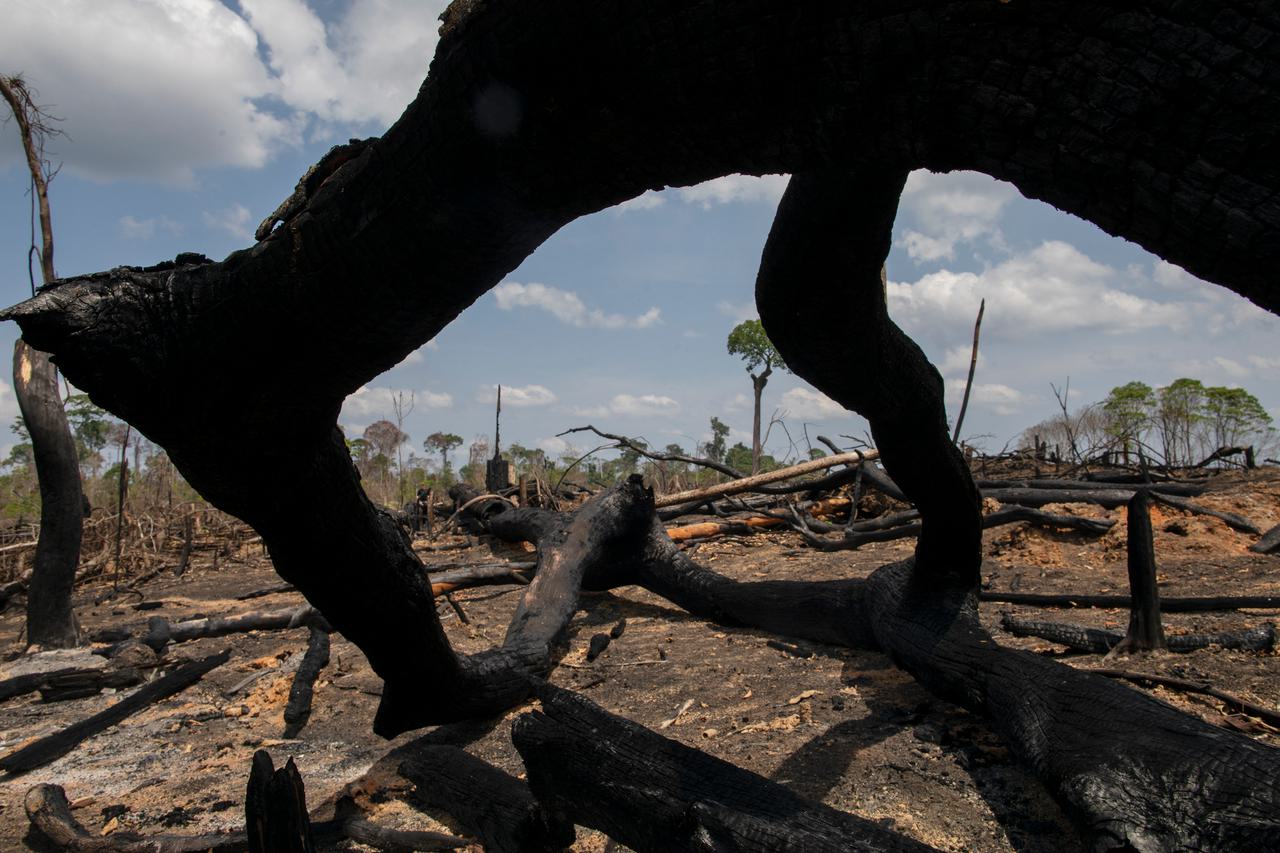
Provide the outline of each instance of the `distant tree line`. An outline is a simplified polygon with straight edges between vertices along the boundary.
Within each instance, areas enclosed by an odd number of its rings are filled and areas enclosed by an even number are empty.
[[[1021,448],[1035,451],[1038,440],[1041,452],[1055,454],[1066,461],[1078,462],[1108,452],[1131,464],[1141,456],[1154,463],[1175,466],[1199,465],[1222,448],[1253,447],[1258,454],[1273,446],[1277,435],[1272,418],[1256,397],[1245,389],[1204,385],[1199,379],[1180,378],[1158,389],[1136,380],[1113,388],[1106,398],[1069,413],[1061,397],[1062,412],[1025,430],[1020,439]]]

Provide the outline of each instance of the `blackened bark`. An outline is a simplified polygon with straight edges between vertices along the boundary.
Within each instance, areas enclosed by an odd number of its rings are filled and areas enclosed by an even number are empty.
[[[532,795],[527,784],[456,747],[428,745],[415,748],[413,756],[400,764],[399,773],[417,786],[417,795],[428,807],[442,811],[483,842],[485,849],[497,853],[549,853],[567,848],[575,841],[573,824],[560,815],[549,811]]]
[[[1132,600],[1128,595],[1064,594],[1045,594],[983,591],[978,594],[981,601],[996,602],[1038,607],[1071,608],[1084,607],[1114,609],[1130,607]],[[1179,597],[1162,599],[1162,611],[1167,612],[1206,612],[1239,609],[1280,609],[1280,596],[1223,596],[1219,597]]]
[[[1107,654],[1125,638],[1119,633],[1072,624],[1025,619],[1003,614],[1001,621],[1002,628],[1015,636],[1034,636],[1080,651],[1098,654]],[[1255,651],[1268,651],[1275,647],[1276,631],[1274,624],[1268,623],[1259,627],[1233,632],[1170,635],[1165,637],[1166,648],[1172,652],[1186,652],[1216,646],[1228,649]]]
[[[285,725],[284,738],[296,738],[310,717],[315,683],[321,670],[328,664],[330,656],[330,640],[327,631],[312,626],[309,633],[308,647],[292,683],[284,714]]]
[[[1120,653],[1160,650],[1166,646],[1161,617],[1159,592],[1156,574],[1153,535],[1150,515],[1151,495],[1144,490],[1139,490],[1129,502],[1127,516],[1127,560],[1131,602],[1130,618],[1126,635],[1113,651]]]
[[[536,690],[543,710],[516,718],[511,735],[523,758],[533,792],[541,803],[579,824],[595,828],[640,853],[719,850],[758,853],[765,851],[907,851],[925,853],[934,848],[890,831],[876,823],[801,798],[783,786],[611,714],[577,694],[543,683]]]
[[[20,339],[15,344],[13,369],[15,394],[31,440],[41,499],[40,538],[36,549],[33,570],[27,591],[27,637],[29,642],[47,647],[62,648],[76,646],[79,633],[71,602],[75,573],[79,560],[84,511],[78,459],[59,393],[56,371],[47,354],[34,349]]]
[[[304,784],[292,758],[277,771],[267,751],[259,749],[253,756],[246,794],[246,827],[249,853],[315,853],[315,845],[306,805]]]

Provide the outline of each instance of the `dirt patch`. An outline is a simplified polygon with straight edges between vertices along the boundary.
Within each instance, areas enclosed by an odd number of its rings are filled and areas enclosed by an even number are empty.
[[[979,718],[936,699],[881,654],[805,644],[800,656],[768,645],[772,635],[711,625],[636,587],[587,596],[570,629],[570,651],[552,679],[611,710],[836,807],[871,818],[945,850],[1066,851],[1080,850],[1060,810]],[[316,686],[314,713],[298,740],[282,740],[284,702],[308,638],[305,628],[196,641],[171,648],[169,659],[195,659],[230,646],[233,659],[195,686],[91,739],[52,765],[15,779],[0,779],[0,849],[43,849],[28,835],[21,797],[32,784],[49,781],[65,786],[79,820],[93,831],[198,832],[241,825],[244,787],[253,750],[266,747],[278,764],[293,756],[304,777],[313,807],[363,775],[392,749],[418,738],[459,745],[514,774],[523,771],[508,730],[520,707],[498,720],[435,728],[384,741],[370,733],[381,684],[357,648],[335,635],[331,659]],[[1124,513],[1073,504],[1048,509],[1117,520],[1112,532],[1098,538],[1019,525],[987,531],[983,583],[994,591],[1124,593]],[[237,594],[279,583],[264,556],[250,545],[219,565],[197,564],[182,578],[160,577],[145,587],[147,602],[163,602],[159,610],[135,611],[136,596],[93,606],[104,585],[80,589],[78,612],[87,631],[120,626],[140,633],[151,615],[176,619],[282,609],[302,602],[296,593],[236,601]],[[1164,595],[1280,594],[1280,558],[1250,554],[1246,547],[1255,539],[1212,519],[1160,506],[1154,528]],[[872,544],[856,552],[815,553],[788,532],[710,540],[693,548],[694,559],[738,580],[857,578],[910,553],[912,541]],[[1126,668],[1208,681],[1264,706],[1280,708],[1280,658],[1211,649],[1125,661]],[[520,588],[488,586],[454,595],[473,623],[464,626],[443,601],[439,614],[456,649],[473,653],[500,642]],[[30,696],[0,705],[0,750],[6,751],[102,709],[119,697],[105,695],[47,705]],[[1244,515],[1264,530],[1280,520],[1280,478],[1270,474],[1225,477],[1199,503]],[[373,819],[397,827],[448,830],[448,816],[424,814],[408,785],[378,771],[358,791]],[[983,621],[1001,643],[1053,655],[1075,666],[1099,666],[1099,658],[1072,654],[1041,640],[1012,638],[998,629],[1001,610],[1122,630],[1128,616],[1119,610],[1044,611],[995,605],[983,607]],[[1215,700],[1156,690],[1157,698],[1280,747],[1276,733],[1247,718],[1233,717]],[[1277,612],[1167,614],[1168,632],[1237,630],[1276,619]],[[626,618],[627,630],[592,664],[584,658],[589,637]],[[431,563],[494,560],[487,546],[422,555]],[[22,615],[13,611],[0,616],[0,645],[16,651]],[[603,850],[605,839],[582,829],[575,850]],[[509,558],[528,559],[524,550],[503,548]]]

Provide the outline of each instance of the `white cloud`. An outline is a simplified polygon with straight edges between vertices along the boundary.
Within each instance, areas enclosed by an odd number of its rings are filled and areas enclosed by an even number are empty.
[[[12,424],[21,413],[12,387],[4,381],[0,381],[0,427],[5,427],[6,434],[8,425]],[[7,457],[7,451],[4,456]]]
[[[557,436],[552,436],[539,439],[536,444],[536,447],[553,456],[558,456],[568,450],[570,446],[565,440]]]
[[[238,239],[247,240],[251,235],[250,223],[252,218],[251,213],[244,205],[236,203],[226,209],[215,213],[207,211],[202,213],[202,219],[205,225],[210,229],[222,231]]]
[[[1221,356],[1215,356],[1212,361],[1226,374],[1236,378],[1248,376],[1251,372],[1249,368],[1232,359]]]
[[[1248,358],[1249,363],[1256,369],[1263,371],[1280,371],[1280,356],[1270,357],[1255,355],[1250,355]]]
[[[1012,186],[979,173],[963,172],[936,174],[918,170],[909,176],[901,202],[902,213],[918,227],[904,231],[901,238],[911,259],[920,263],[953,259],[957,245],[973,243],[983,238],[997,248],[1003,248],[1003,239],[998,223],[1003,207],[1018,194]]]
[[[766,175],[761,177],[733,174],[677,190],[681,200],[687,203],[700,205],[705,210],[719,204],[761,202],[775,204],[780,200],[789,180],[788,175]]]
[[[523,387],[502,385],[502,402],[504,406],[517,407],[531,407],[548,405],[557,401],[558,397],[550,390],[543,385],[533,384]],[[479,391],[476,398],[477,402],[486,403],[496,403],[498,385],[492,385],[483,388]]]
[[[1028,401],[1026,395],[1007,385],[996,383],[975,383],[971,388],[970,401],[971,408],[975,403],[989,406],[996,415],[1005,416],[1018,413]],[[946,389],[948,400],[958,405],[962,399],[966,381],[963,377],[946,380]]]
[[[802,419],[821,419],[853,416],[842,405],[817,390],[801,387],[796,387],[785,392],[781,399],[781,407],[785,409],[791,417]]]
[[[972,344],[949,347],[941,362],[937,365],[940,372],[945,376],[950,374],[959,373],[967,374],[972,358]],[[985,362],[985,356],[979,351],[977,364],[980,369]]]
[[[571,411],[575,416],[596,418],[610,416],[641,417],[664,417],[676,415],[681,409],[679,402],[669,396],[649,394],[641,395],[617,394],[607,404],[592,406],[576,407]]]
[[[753,398],[743,393],[738,393],[726,402],[723,407],[726,412],[733,412],[746,411],[751,409],[753,404]]]
[[[138,219],[130,215],[125,215],[118,220],[117,229],[119,236],[124,239],[148,240],[153,238],[159,230],[174,236],[182,233],[183,229],[180,223],[174,221],[165,216],[143,219]]]
[[[437,40],[437,17],[447,3],[441,0],[358,0],[342,6],[338,18],[326,26],[298,0],[242,0],[243,17],[219,0],[46,0],[4,4],[5,23],[0,29],[0,53],[9,72],[23,70],[67,133],[50,151],[72,173],[98,180],[141,179],[181,185],[193,184],[196,170],[223,166],[259,168],[280,148],[300,143],[304,129],[315,122],[375,123],[379,130],[400,114],[422,81]],[[0,141],[0,167],[17,161],[17,146],[7,133]]]
[[[417,349],[409,353],[400,363],[405,365],[422,363],[425,358],[425,351],[435,351],[439,349],[439,345],[433,339],[428,341]]]
[[[396,412],[394,402],[397,394],[405,393],[406,407],[411,393],[415,409],[431,409],[448,408],[452,406],[453,400],[451,394],[423,389],[411,391],[384,387],[363,386],[345,399],[341,412],[341,419],[351,421],[362,421],[368,418],[392,418]]]
[[[754,299],[739,303],[734,303],[723,299],[717,303],[717,310],[737,323],[752,319],[758,319],[758,314]]]
[[[1084,329],[1114,332],[1129,332],[1141,329],[1167,328],[1177,331],[1190,327],[1194,309],[1186,303],[1169,303],[1143,298],[1110,286],[1122,276],[1112,268],[1094,261],[1072,246],[1061,241],[1049,241],[1028,252],[977,273],[942,270],[926,275],[911,285],[891,281],[887,287],[891,311],[900,322],[916,331],[928,325],[951,329],[974,318],[981,298],[985,297],[987,305],[983,329],[997,329],[1011,337],[1022,337],[1048,331]]]
[[[535,308],[545,311],[566,324],[582,328],[630,328],[643,329],[651,327],[661,322],[660,308],[652,307],[644,313],[631,318],[618,314],[607,314],[599,309],[589,309],[576,293],[539,283],[522,284],[517,282],[504,282],[493,290],[499,309],[510,310],[518,307]]]
[[[665,196],[660,192],[653,190],[649,190],[644,193],[621,203],[612,209],[619,214],[635,211],[648,210],[663,206],[665,202]]]

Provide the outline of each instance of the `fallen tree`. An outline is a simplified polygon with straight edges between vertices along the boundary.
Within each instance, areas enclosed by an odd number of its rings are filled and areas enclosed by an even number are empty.
[[[1280,9],[1256,0],[1192,5],[1165,0],[1128,9],[1097,2],[797,4],[771,0],[708,4],[655,0],[640,13],[631,4],[561,0],[532,6],[492,1],[451,5],[427,84],[389,132],[311,182],[263,241],[216,264],[198,256],[66,280],[8,312],[32,345],[52,353],[71,381],[164,447],[192,487],[259,530],[279,572],[365,653],[386,684],[375,725],[382,734],[500,711],[529,695],[528,678],[554,663],[556,640],[601,555],[601,584],[640,566],[670,599],[699,612],[784,633],[883,649],[933,691],[987,717],[1047,785],[1096,848],[1255,850],[1273,841],[1280,810],[1276,750],[1216,730],[1112,682],[998,646],[976,623],[981,524],[977,491],[946,430],[940,378],[917,347],[886,318],[879,275],[907,170],[973,168],[1011,181],[1025,194],[1073,212],[1273,311],[1280,310],[1280,175],[1273,169],[1280,130],[1280,83],[1254,69],[1278,64]],[[428,340],[567,222],[660,186],[689,184],[737,171],[795,173],[769,239],[756,288],[761,320],[790,367],[833,399],[868,416],[886,470],[922,515],[915,560],[883,568],[866,581],[750,588],[681,562],[641,500],[616,490],[577,514],[599,513],[592,527],[548,527],[537,571],[502,649],[469,657],[454,654],[439,624],[428,579],[394,520],[367,501],[335,422],[343,398]],[[839,282],[821,298],[796,299],[795,281]],[[275,498],[279,482],[327,499],[302,505]],[[575,560],[551,556],[558,536]],[[354,280],[367,298],[344,298]]]

